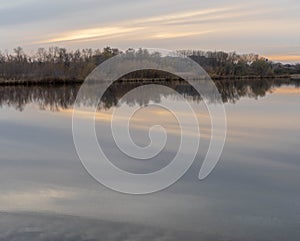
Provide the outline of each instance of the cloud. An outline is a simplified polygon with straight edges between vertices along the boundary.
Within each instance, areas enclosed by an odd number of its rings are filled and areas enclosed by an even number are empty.
[[[194,30],[189,29],[185,30],[185,28],[178,29],[171,27],[167,30],[161,26],[178,21],[187,21],[194,18],[203,16],[206,17],[229,10],[229,8],[211,8],[203,10],[180,12],[176,13],[145,18],[139,18],[110,24],[110,25],[101,26],[96,28],[89,28],[59,33],[52,37],[33,42],[35,44],[49,43],[73,41],[95,41],[109,38],[134,35],[138,39],[144,38],[151,39],[166,39],[186,37],[190,36],[207,34],[214,31],[210,29]]]
[[[117,35],[128,33],[130,33],[143,29],[141,28],[120,27],[102,27],[104,28],[100,28],[84,29],[75,31],[64,33],[57,37],[46,40],[41,41],[36,43],[49,43],[62,42],[71,41],[88,40],[92,40],[110,37],[114,37],[112,36]]]
[[[61,43],[73,41],[78,43],[89,42],[96,42],[102,40],[108,40],[111,42],[126,42],[147,41],[151,40],[158,41],[165,39],[190,39],[194,37],[208,35],[209,37],[213,33],[216,35],[228,35],[235,36],[234,33],[253,29],[253,24],[256,23],[261,16],[267,16],[276,12],[279,8],[261,8],[253,11],[253,4],[239,4],[222,7],[213,7],[202,9],[179,11],[167,14],[161,14],[144,17],[138,17],[132,18],[128,17],[123,21],[114,20],[112,19],[104,25],[102,24],[92,28],[84,28],[65,31],[50,34],[49,36],[45,36],[41,39],[33,42],[33,44]]]
[[[300,62],[300,55],[269,55],[268,57],[273,61],[284,62]]]
[[[184,19],[188,19],[197,17],[202,16],[207,16],[217,14],[230,10],[232,8],[211,8],[209,9],[194,11],[179,12],[171,14],[156,16],[148,18],[137,19],[132,21],[132,23],[144,24],[151,23],[160,23],[158,24],[166,23],[170,21],[174,21]]]
[[[157,39],[165,39],[176,38],[192,36],[205,34],[215,32],[212,30],[206,30],[208,31],[191,32],[184,32],[186,33],[182,32],[183,33],[175,32],[163,33],[161,34],[153,35],[152,38]]]

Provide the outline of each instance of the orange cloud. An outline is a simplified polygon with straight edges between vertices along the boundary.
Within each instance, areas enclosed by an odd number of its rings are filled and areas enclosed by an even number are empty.
[[[53,43],[57,42],[74,41],[99,38],[104,38],[110,36],[117,35],[132,32],[143,29],[140,27],[131,28],[129,27],[104,27],[102,28],[95,28],[78,30],[65,33],[60,36],[39,42],[40,43]]]
[[[299,61],[300,63],[300,55],[272,55],[267,57],[270,57],[268,58],[274,61],[285,62],[295,62]]]

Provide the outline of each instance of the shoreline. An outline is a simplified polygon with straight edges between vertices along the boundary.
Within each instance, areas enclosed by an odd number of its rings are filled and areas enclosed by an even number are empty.
[[[49,79],[30,80],[12,79],[10,80],[0,79],[0,86],[19,85],[25,86],[36,85],[66,85],[81,84],[85,81],[81,79],[52,79],[47,78]],[[255,81],[267,79],[269,80],[274,79],[283,79],[296,80],[300,80],[300,75],[281,75],[279,76],[211,76],[211,79],[215,81],[224,81],[228,80],[233,81],[247,81],[251,80]],[[127,82],[132,83],[140,81],[149,82],[173,81],[179,81],[182,79],[176,78],[171,79],[169,78],[138,78],[134,79],[121,79],[118,81],[123,82]]]
[[[20,80],[12,79],[10,80],[0,79],[0,86],[20,85],[24,86],[39,85],[67,85],[81,84],[85,81],[81,79],[50,79],[28,80]],[[249,81],[254,80],[252,81],[265,80],[278,80],[282,79],[289,80],[300,80],[300,75],[282,75],[278,76],[211,76],[212,81]],[[126,82],[131,83],[135,83],[141,81],[151,83],[166,81],[183,81],[179,78],[136,78],[134,79],[118,79],[122,83]]]

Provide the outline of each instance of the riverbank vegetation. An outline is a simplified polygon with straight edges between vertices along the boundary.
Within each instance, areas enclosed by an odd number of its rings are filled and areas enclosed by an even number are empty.
[[[0,52],[0,84],[52,83],[64,83],[68,82],[73,83],[81,83],[92,70],[104,61],[122,52],[119,49],[108,47],[101,50],[85,49],[68,51],[67,49],[58,47],[50,47],[49,49],[39,48],[34,54],[30,55],[26,54],[20,46],[13,50],[13,53],[4,52]],[[228,53],[220,51],[208,52],[196,50],[179,50],[178,52],[185,56],[189,57],[203,67],[213,79],[247,79],[270,78],[277,78],[281,77],[288,78],[294,75],[300,74],[300,64],[291,65],[287,64],[275,63],[265,58],[255,54],[245,54],[241,55],[234,52]],[[153,71],[142,72],[134,73],[125,77],[135,79],[144,78],[163,78],[160,73]],[[126,51],[133,51],[131,48]]]

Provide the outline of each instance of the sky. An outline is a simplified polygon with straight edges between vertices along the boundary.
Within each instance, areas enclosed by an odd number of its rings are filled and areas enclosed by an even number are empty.
[[[206,1],[192,0],[181,1],[177,0],[88,0],[0,0],[0,49],[11,51],[14,47],[21,46],[29,53],[40,47],[61,46],[69,49],[86,48],[102,48],[106,46],[116,47],[125,50],[130,47],[137,48],[142,47],[161,48],[174,50],[181,49],[190,49],[235,51],[239,53],[257,53],[274,61],[290,63],[300,62],[300,14],[300,0],[255,0],[251,1],[217,0]]]

